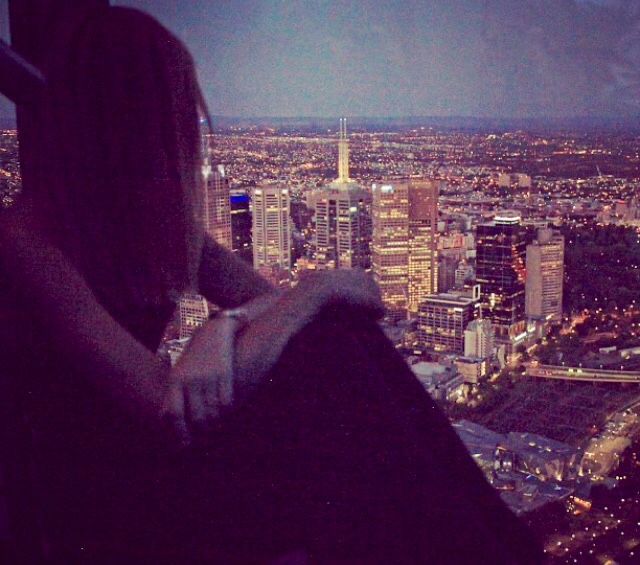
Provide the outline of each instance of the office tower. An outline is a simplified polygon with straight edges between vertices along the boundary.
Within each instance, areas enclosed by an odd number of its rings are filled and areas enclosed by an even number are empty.
[[[372,211],[373,226],[372,249],[372,263],[374,276],[381,289],[383,300],[391,317],[404,317],[408,312],[417,313],[420,302],[438,289],[437,245],[437,205],[438,187],[434,182],[412,179],[376,184],[372,187],[373,200]]]
[[[212,166],[209,146],[210,136],[207,132],[202,137],[203,164],[202,173],[204,180],[203,209],[203,225],[205,233],[211,237],[218,243],[228,249],[232,250],[231,221],[229,194],[229,184],[223,165]],[[184,344],[189,337],[208,319],[210,313],[208,304],[205,298],[197,294],[186,294],[181,297],[178,305],[179,323],[179,340]],[[204,121],[200,127],[205,128]]]
[[[205,186],[203,208],[203,216],[205,233],[212,237],[217,243],[230,250],[232,249],[232,238],[229,181],[225,173],[224,166],[220,165],[213,167],[206,165],[202,168],[205,179]]]
[[[496,345],[504,345],[506,354],[511,355],[517,346],[524,343],[526,338],[525,289],[526,266],[525,261],[528,233],[521,224],[520,215],[506,212],[496,216],[492,222],[478,225],[476,239],[477,245],[476,268],[476,281],[481,286],[483,318],[491,320],[495,329]]]
[[[296,198],[291,200],[290,207],[292,234],[292,255],[291,260],[295,273],[302,272],[309,267],[315,268],[315,261],[313,261],[313,248],[312,241],[315,233],[313,223],[313,219],[314,213],[313,209],[309,208],[305,199]]]
[[[463,354],[465,349],[465,332],[470,322],[476,319],[479,309],[479,290],[475,288],[473,294],[453,293],[447,293],[435,294],[426,298],[420,305],[418,315],[418,342],[420,347],[438,352],[447,352]]]
[[[309,209],[308,203],[304,200],[296,199],[291,201],[290,206],[292,225],[298,232],[306,234],[309,232],[312,223],[313,215],[313,211]]]
[[[314,243],[316,263],[319,269],[360,267],[366,269],[370,267],[371,223],[370,209],[371,205],[371,195],[353,183],[341,187],[329,186],[322,189],[322,194],[317,197],[315,213],[315,234]]]
[[[346,128],[346,119],[341,119],[338,158],[338,178],[327,186],[317,191],[309,201],[315,203],[315,233],[314,242],[316,266],[320,269],[361,267],[367,269],[370,265],[371,217],[370,218],[371,194],[349,177],[349,152]]]
[[[428,296],[438,291],[437,229],[438,219],[438,202],[439,186],[435,181],[411,179],[409,185],[409,262],[408,266],[409,278],[408,306],[410,312],[417,313],[420,303]]]
[[[561,234],[550,229],[540,229],[537,233],[537,239],[527,246],[526,253],[526,287],[525,298],[526,314],[528,318],[553,323],[559,323],[562,318],[563,285],[564,269],[564,238]]]
[[[438,290],[441,292],[446,292],[452,289],[456,286],[456,281],[455,277],[457,269],[461,261],[457,250],[453,250],[452,254],[450,249],[446,249],[439,251],[438,262]]]
[[[279,185],[266,185],[254,189],[252,193],[253,214],[252,222],[253,258],[254,268],[262,272],[271,278],[285,273],[289,275],[291,267],[291,238],[290,197],[289,190]]]
[[[253,258],[251,233],[252,229],[252,217],[250,209],[250,197],[246,190],[242,189],[231,190],[230,197],[231,231],[232,237],[232,249],[239,257],[252,264]]]
[[[409,219],[409,186],[407,180],[379,185],[375,184],[372,187],[373,200],[372,211],[373,228],[372,247],[372,265],[374,277],[381,291],[383,301],[389,315],[402,318],[408,310],[408,291],[409,235],[408,231]]]
[[[477,319],[469,323],[464,333],[464,356],[485,359],[493,356],[495,344],[494,343],[494,331],[490,320],[484,319]]]
[[[205,298],[196,294],[186,294],[179,300],[179,316],[180,324],[179,339],[190,338],[194,331],[203,324],[209,317],[209,308]]]
[[[329,269],[337,267],[337,244],[336,211],[337,209],[335,200],[330,197],[326,189],[315,198],[315,235],[314,239],[315,257],[318,267]]]

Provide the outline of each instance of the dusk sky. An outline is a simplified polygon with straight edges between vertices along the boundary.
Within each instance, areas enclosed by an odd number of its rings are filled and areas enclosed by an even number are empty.
[[[640,114],[640,0],[400,0],[355,2],[335,0],[194,0],[187,2],[163,0],[128,0],[117,3],[138,7],[153,14],[185,41],[198,63],[200,77],[212,114],[231,116],[409,116],[414,115],[500,117],[567,116],[583,115],[616,116]]]

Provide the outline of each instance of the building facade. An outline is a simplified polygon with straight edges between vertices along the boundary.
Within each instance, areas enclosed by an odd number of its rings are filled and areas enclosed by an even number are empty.
[[[408,181],[372,185],[373,202],[372,207],[373,233],[372,242],[372,266],[374,277],[380,289],[383,301],[387,310],[392,316],[403,317],[408,310],[408,298],[409,276],[408,268],[409,258],[408,226],[409,222],[409,190]]]
[[[203,220],[205,232],[210,236],[218,243],[227,249],[232,250],[232,236],[229,179],[228,181],[223,165],[219,165],[215,167],[204,167],[205,186],[203,208]]]
[[[267,185],[255,188],[252,192],[252,226],[253,262],[255,270],[270,272],[277,270],[289,273],[291,268],[291,237],[290,198],[289,189],[280,185]]]
[[[496,345],[504,345],[507,355],[511,355],[517,346],[525,342],[526,336],[525,292],[526,270],[526,252],[528,232],[521,224],[520,216],[514,214],[505,213],[496,216],[493,222],[478,225],[476,237],[477,246],[476,267],[476,281],[481,286],[482,317],[491,321],[495,330]]]
[[[550,229],[540,229],[537,233],[536,240],[527,246],[526,255],[526,274],[527,272],[525,298],[526,314],[529,319],[552,323],[559,323],[562,318],[563,286],[564,272],[564,238],[561,234]]]
[[[179,335],[179,339],[190,338],[197,329],[206,322],[209,316],[209,309],[208,304],[205,298],[196,294],[184,294],[179,301],[179,320],[180,324]]]
[[[315,260],[318,269],[344,268],[369,268],[371,260],[371,193],[363,188],[349,177],[349,152],[345,120],[341,118],[338,159],[338,179],[316,192],[311,199],[315,207],[315,234],[314,238]]]
[[[351,182],[341,186],[334,183],[322,189],[315,199],[315,232],[314,243],[316,264],[319,269],[346,268],[358,268],[369,269],[371,262],[371,194],[355,183]]]
[[[438,292],[438,253],[437,249],[438,241],[438,207],[439,185],[436,181],[421,179],[410,179],[409,184],[409,224],[408,228],[409,244],[408,266],[409,278],[408,306],[411,313],[417,313],[421,302],[428,296]]]
[[[439,251],[438,264],[438,291],[443,292],[447,292],[456,286],[456,282],[455,275],[461,262],[458,252],[450,253],[448,249]]]
[[[488,364],[487,360],[474,357],[465,357],[457,357],[454,363],[459,375],[461,375],[465,383],[474,385],[479,383],[488,373]]]
[[[245,189],[231,191],[230,198],[231,231],[232,239],[232,249],[234,253],[247,262],[252,263],[253,259],[252,242],[252,216],[250,206],[250,197]]]
[[[475,293],[471,296],[456,294],[442,293],[429,296],[420,304],[418,316],[418,343],[421,348],[438,352],[448,352],[463,355],[465,346],[465,331],[470,323],[478,316],[479,296]]]
[[[434,182],[418,179],[390,181],[372,186],[373,201],[372,208],[373,229],[372,246],[372,264],[374,276],[381,289],[383,300],[391,317],[404,317],[408,313],[417,314],[420,303],[428,296],[436,292],[438,288],[437,217],[438,185]]]
[[[484,359],[492,357],[495,349],[494,332],[491,322],[487,319],[478,319],[471,322],[465,331],[464,338],[464,355],[468,357]]]

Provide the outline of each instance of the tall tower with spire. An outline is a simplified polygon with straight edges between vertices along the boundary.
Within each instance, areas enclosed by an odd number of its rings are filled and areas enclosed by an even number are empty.
[[[345,117],[340,119],[338,166],[338,176],[337,183],[349,183],[351,180],[349,176],[349,149],[347,135],[347,121]]]
[[[314,194],[316,227],[315,242],[315,262],[319,269],[360,267],[367,269],[370,265],[371,218],[371,194],[349,177],[349,153],[346,118],[341,118],[339,124],[338,159],[338,178]]]

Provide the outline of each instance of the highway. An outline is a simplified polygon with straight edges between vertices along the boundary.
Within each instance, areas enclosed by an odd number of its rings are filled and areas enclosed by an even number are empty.
[[[526,375],[531,377],[563,380],[572,381],[597,382],[622,383],[636,383],[640,384],[640,371],[622,371],[576,367],[572,367],[552,365],[540,365],[535,363],[526,363]]]

